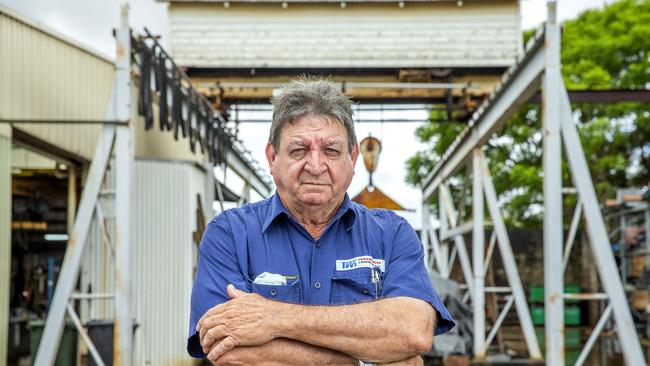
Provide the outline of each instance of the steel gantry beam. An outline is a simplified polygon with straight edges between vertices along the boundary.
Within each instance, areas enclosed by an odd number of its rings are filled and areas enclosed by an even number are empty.
[[[474,313],[474,356],[479,360],[485,359],[488,347],[509,308],[515,304],[530,357],[534,359],[541,357],[525,296],[504,223],[499,211],[497,198],[482,147],[506,122],[517,109],[542,89],[544,200],[544,256],[546,365],[564,366],[564,333],[563,304],[565,298],[583,300],[610,301],[579,356],[579,364],[584,363],[594,343],[610,317],[614,319],[620,347],[627,365],[641,365],[645,362],[610,245],[603,218],[572,113],[569,96],[562,79],[560,59],[560,30],[556,18],[556,1],[548,1],[548,18],[544,31],[537,34],[526,47],[526,52],[520,60],[508,70],[494,92],[474,114],[467,127],[454,142],[422,184],[423,200],[423,217],[427,218],[425,249],[427,253],[432,252],[438,270],[448,277],[452,263],[444,250],[444,241],[472,229],[472,263],[465,265],[471,270],[462,272],[468,287],[466,298],[472,298]],[[564,269],[582,216],[591,247],[605,294],[563,294]],[[504,290],[508,294],[506,304],[486,338],[486,326],[484,312],[485,293],[493,290],[485,286],[484,277],[494,246],[494,237],[499,248],[510,287]],[[471,169],[467,169],[466,178],[472,173],[472,220],[463,224],[457,212],[450,211],[454,201],[447,186],[448,180],[469,163]],[[567,238],[563,238],[564,226],[562,210],[562,181],[561,168],[563,147],[578,200]],[[430,226],[428,205],[435,194],[439,198],[439,235]],[[484,198],[492,221],[493,235],[485,258],[484,217]],[[461,259],[468,254],[455,249]]]

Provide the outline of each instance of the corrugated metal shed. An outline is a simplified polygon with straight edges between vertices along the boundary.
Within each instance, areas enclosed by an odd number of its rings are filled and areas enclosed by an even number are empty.
[[[9,299],[11,268],[11,161],[11,139],[3,134],[2,128],[0,126],[0,310],[0,336],[0,340],[4,340],[0,345],[0,359],[3,363],[7,358],[7,338],[1,335],[8,335]]]
[[[196,209],[196,194],[200,194],[205,207],[208,193],[206,186],[206,173],[195,164],[188,162],[171,162],[163,160],[136,159],[133,195],[133,235],[131,259],[132,263],[132,293],[133,315],[138,324],[134,343],[135,365],[189,365],[194,362],[187,356],[185,348],[186,337],[189,326],[189,302],[197,253],[192,234],[197,228]],[[105,246],[101,244],[99,232],[94,224],[89,248],[83,257],[82,287],[90,286],[95,293],[113,292],[113,276],[110,256]],[[88,318],[112,318],[112,301],[93,301],[90,311],[82,309]],[[113,227],[114,217],[109,206],[105,213],[110,222],[109,229]],[[204,208],[207,221],[212,217]],[[111,172],[107,180],[114,178]]]
[[[378,3],[354,3],[342,8],[336,3],[291,4],[285,9],[278,4],[260,3],[232,3],[228,8],[216,3],[171,3],[170,8],[170,27],[172,52],[178,64],[192,67],[261,68],[288,68],[292,67],[319,68],[349,68],[424,67],[431,68],[454,67],[499,67],[511,65],[521,49],[520,16],[517,0],[469,2],[461,7],[449,2],[408,3],[401,9],[396,4]]]
[[[113,82],[114,68],[111,60],[56,33],[41,25],[29,21],[0,6],[0,81],[0,119],[18,119],[99,120],[103,119]],[[81,126],[45,124],[21,124],[16,126],[24,131],[87,159],[92,158],[100,127],[96,125]]]

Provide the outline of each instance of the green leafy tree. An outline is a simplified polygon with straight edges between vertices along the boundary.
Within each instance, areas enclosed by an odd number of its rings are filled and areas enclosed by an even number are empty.
[[[568,90],[650,89],[650,0],[620,0],[601,9],[583,12],[576,19],[567,21],[563,24],[561,60],[564,80]],[[648,184],[650,177],[650,105],[641,103],[621,103],[611,104],[582,103],[573,105],[575,116],[580,120],[579,131],[599,199],[604,199],[614,195],[618,187],[640,186]],[[527,104],[515,113],[504,129],[489,141],[486,152],[497,192],[507,214],[506,218],[510,226],[536,226],[541,222],[542,186],[542,153],[541,116],[539,105]],[[440,160],[442,155],[466,125],[454,122],[438,122],[442,117],[438,111],[432,111],[430,121],[416,130],[417,139],[430,145],[427,150],[418,152],[407,161],[407,182],[418,185]],[[571,186],[567,168],[563,166],[565,186]],[[567,196],[565,202],[569,207],[575,203],[575,197]],[[533,29],[524,33],[525,40],[535,33]]]

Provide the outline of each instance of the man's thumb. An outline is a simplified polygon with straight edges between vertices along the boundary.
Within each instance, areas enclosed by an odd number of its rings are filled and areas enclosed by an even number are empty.
[[[234,285],[230,284],[227,287],[227,293],[229,297],[233,299],[241,296],[246,293],[235,288]]]

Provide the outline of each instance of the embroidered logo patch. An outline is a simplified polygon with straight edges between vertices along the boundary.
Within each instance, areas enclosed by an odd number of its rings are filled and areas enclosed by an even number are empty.
[[[370,268],[379,267],[380,271],[383,272],[385,271],[385,261],[382,259],[375,259],[370,256],[361,256],[353,258],[342,260],[336,260],[336,271],[342,271],[351,270],[359,268]]]

